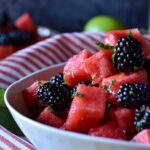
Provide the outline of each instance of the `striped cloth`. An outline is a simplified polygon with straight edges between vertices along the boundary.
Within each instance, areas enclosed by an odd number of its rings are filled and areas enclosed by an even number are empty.
[[[75,54],[80,52],[82,49],[87,48],[89,51],[94,52],[98,51],[98,46],[94,43],[97,41],[103,41],[104,35],[103,33],[94,34],[82,33],[67,33],[63,34],[60,34],[46,40],[38,43],[23,50],[17,52],[12,55],[0,63],[0,88],[6,89],[10,84],[24,76],[25,76],[33,72],[45,67],[62,62],[64,62],[68,60],[68,58]]]
[[[0,150],[37,150],[33,147],[34,146],[30,144],[14,135],[14,134],[11,133],[1,126],[0,127]]]
[[[92,34],[86,33],[66,33],[64,34],[60,34],[41,42],[22,50],[15,53],[1,62],[0,63],[0,88],[6,89],[10,84],[19,79],[29,74],[42,68],[50,66],[58,63],[67,61],[69,57],[73,56],[74,54],[79,53],[82,49],[86,48],[87,49],[93,53],[98,51],[98,46],[94,43],[97,41],[103,42],[103,41],[105,34],[103,33],[96,33]],[[16,136],[12,134],[2,127],[0,125],[0,150],[34,150],[36,149],[29,144]],[[149,36],[145,36],[146,39],[149,43],[150,39]]]

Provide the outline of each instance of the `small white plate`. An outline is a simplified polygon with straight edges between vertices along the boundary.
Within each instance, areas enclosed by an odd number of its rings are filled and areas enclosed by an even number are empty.
[[[124,141],[105,138],[96,137],[88,136],[90,135],[81,134],[73,132],[65,131],[52,127],[42,124],[27,117],[29,115],[28,110],[25,104],[22,92],[25,89],[34,82],[34,81],[43,79],[44,80],[49,80],[51,76],[63,71],[64,63],[63,64],[59,64],[51,67],[46,68],[27,76],[9,86],[6,91],[5,96],[5,101],[7,106],[17,123],[20,128],[28,139],[40,150],[150,150],[150,146],[148,146],[131,142]]]

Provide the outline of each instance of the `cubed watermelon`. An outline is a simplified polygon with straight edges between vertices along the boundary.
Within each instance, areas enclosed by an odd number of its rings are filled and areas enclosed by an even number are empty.
[[[126,137],[122,129],[122,128],[119,127],[115,121],[109,121],[107,122],[103,125],[102,125],[97,128],[90,129],[89,134],[89,135],[94,136],[109,138],[124,140],[126,140]]]
[[[37,117],[37,121],[45,124],[48,125],[58,128],[62,126],[63,126],[64,122],[64,120],[63,120],[59,117],[55,115],[55,114],[50,111],[49,107],[46,107],[40,114],[38,118]]]
[[[89,58],[85,60],[84,66],[85,70],[86,73],[90,75],[92,79],[94,78],[93,82],[95,83],[95,84],[100,82],[102,79],[103,78],[113,75],[116,71],[112,64],[111,59],[110,59],[113,53],[113,51],[111,50],[101,50],[101,51],[95,54]]]
[[[41,100],[37,98],[37,89],[39,85],[39,81],[35,81],[35,82],[23,91],[24,98],[26,103],[29,108],[35,107],[36,105],[41,103]],[[40,82],[44,82],[42,79]]]
[[[116,30],[107,32],[106,37],[104,39],[104,44],[108,44],[112,46],[115,46],[117,42],[120,37],[124,37],[128,35],[129,32],[132,32],[133,37],[135,38],[142,44],[145,57],[150,54],[150,45],[148,41],[144,39],[144,38],[141,33],[140,33],[138,29],[129,29],[127,30]]]
[[[150,59],[150,55],[149,55],[145,57],[147,58],[145,59]]]
[[[37,32],[36,31],[36,29],[33,21],[30,15],[31,14],[25,13],[19,17],[15,22],[15,25],[17,29],[27,31],[33,33]]]
[[[87,133],[91,127],[92,128],[98,126],[104,117],[105,107],[106,98],[105,96],[105,92],[103,88],[94,87],[86,86],[82,84],[80,84],[77,88],[77,92],[84,95],[80,96],[75,96],[75,97],[72,102],[71,106],[66,123],[65,124],[66,129],[72,131]]]
[[[108,110],[108,114],[110,118],[111,119],[112,119],[116,121],[119,127],[123,129],[126,135],[129,139],[133,137],[136,132],[135,128],[134,123],[135,110],[134,109],[120,108],[111,108]]]
[[[145,129],[143,130],[133,137],[132,141],[137,143],[149,145],[150,143],[150,129]]]
[[[148,85],[149,83],[148,77],[147,73],[145,69],[144,69],[131,73],[127,74],[123,73],[120,73],[113,76],[107,77],[109,78],[104,78],[102,81],[102,86],[106,86],[111,88],[110,89],[108,93],[107,91],[107,101],[114,104],[118,104],[116,97],[118,89],[119,89],[120,85],[122,85],[124,83],[142,83]],[[114,81],[114,83],[111,87],[110,84],[113,82],[111,81]]]
[[[87,51],[89,50],[84,49],[84,50],[79,53],[80,54],[75,55],[69,59],[67,63],[64,68],[64,72],[65,76],[64,77],[66,81],[66,82],[69,86],[73,87],[77,84],[82,81],[90,81],[91,79],[90,75],[86,73],[84,68],[83,65],[85,60],[91,56],[92,56],[91,52]]]
[[[4,46],[6,45],[1,45],[0,48],[0,60],[1,60],[12,54],[14,52],[14,48],[13,45],[8,45]]]

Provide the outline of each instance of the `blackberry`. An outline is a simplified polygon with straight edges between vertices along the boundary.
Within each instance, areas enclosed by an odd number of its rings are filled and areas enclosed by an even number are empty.
[[[150,106],[146,106],[145,105],[141,106],[141,107],[136,109],[135,113],[134,124],[136,128],[137,131],[139,132],[144,129],[149,128],[150,128]]]
[[[55,111],[61,111],[65,110],[66,106],[67,108],[68,102],[68,97],[65,91],[60,87],[56,86],[57,85],[50,83],[52,82],[46,82],[44,83],[40,83],[40,86],[38,87],[37,94],[38,98],[42,100],[43,102],[44,103],[51,106]]]
[[[34,37],[32,33],[26,31],[18,30],[12,30],[12,31],[8,33],[8,36],[10,40],[12,43],[13,44],[17,46],[29,44],[33,42],[34,41]]]
[[[126,84],[122,84],[119,89],[117,93],[117,96],[116,97],[119,104],[126,108],[135,108],[139,107],[144,104],[147,105],[149,105],[150,103],[150,86],[147,86],[143,84],[136,84],[124,83]]]
[[[131,36],[127,35],[129,36],[119,38],[118,42],[116,44],[114,53],[112,57],[112,60],[115,68],[121,72],[127,73],[132,71],[137,70],[143,67],[144,61],[144,55],[142,46],[140,42],[136,39]]]
[[[4,32],[0,32],[0,45],[6,45],[10,44],[10,41],[8,37]]]
[[[7,26],[9,21],[9,17],[7,13],[3,11],[0,11],[0,26],[3,27]]]
[[[61,87],[61,89],[62,87],[64,91],[65,89],[65,93],[66,91],[71,100],[71,94],[72,88],[66,84],[63,77],[63,73],[59,73],[55,75],[56,76],[51,77],[50,82],[56,85],[57,86]]]

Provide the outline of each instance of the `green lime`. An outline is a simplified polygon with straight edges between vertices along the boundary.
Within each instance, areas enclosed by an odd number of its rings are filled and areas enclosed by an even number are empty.
[[[83,31],[88,32],[107,32],[111,30],[124,29],[125,29],[125,26],[118,20],[112,17],[108,16],[96,16],[92,18],[85,24]]]

